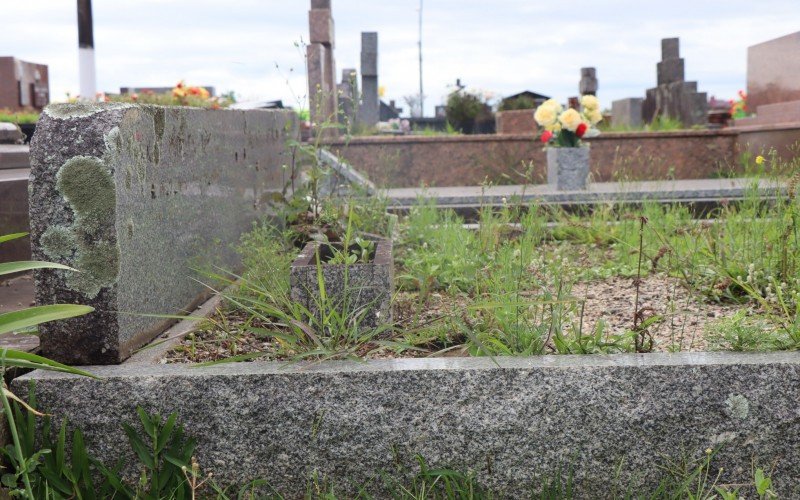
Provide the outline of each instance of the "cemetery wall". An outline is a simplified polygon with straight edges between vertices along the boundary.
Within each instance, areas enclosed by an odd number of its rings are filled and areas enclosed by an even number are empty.
[[[487,181],[497,184],[523,184],[532,161],[529,178],[534,183],[545,182],[546,159],[542,145],[530,134],[501,135],[357,137],[327,142],[329,147],[380,187],[457,186],[479,185]],[[778,126],[750,127],[739,129],[612,133],[605,133],[588,141],[591,145],[592,178],[596,182],[623,180],[697,179],[741,173],[741,154],[745,151],[759,152],[774,146],[789,155],[788,145],[800,140],[800,123]]]

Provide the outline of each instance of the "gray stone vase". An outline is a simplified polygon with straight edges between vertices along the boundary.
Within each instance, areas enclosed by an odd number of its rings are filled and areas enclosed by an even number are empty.
[[[546,152],[547,154],[547,178],[548,184],[553,185],[560,191],[581,190],[586,189],[588,185],[589,170],[590,162],[590,148],[587,146],[579,147],[548,147]]]

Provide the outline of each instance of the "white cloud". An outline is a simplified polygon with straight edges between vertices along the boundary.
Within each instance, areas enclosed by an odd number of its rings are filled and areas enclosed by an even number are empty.
[[[660,38],[679,35],[688,79],[698,81],[700,90],[721,98],[733,97],[746,83],[746,47],[799,29],[796,21],[796,0],[763,0],[755,9],[752,2],[712,0],[703,2],[676,0],[668,4],[617,0],[560,2],[426,0],[423,19],[424,79],[428,114],[456,80],[505,95],[529,88],[562,99],[576,94],[580,66],[596,66],[600,85],[599,95],[605,104],[620,97],[640,96],[655,83],[655,66],[660,57]],[[235,90],[245,99],[283,99],[286,104],[297,105],[305,96],[303,53],[295,45],[307,37],[307,0],[196,0],[192,2],[167,0],[94,0],[98,87],[113,92],[124,86],[168,86],[183,78],[191,83],[213,85],[220,91]],[[402,96],[418,93],[417,12],[419,0],[333,0],[337,37],[337,69],[359,66],[360,31],[379,31],[379,79],[387,90],[386,98],[402,102]],[[51,93],[56,100],[77,91],[77,37],[75,3],[63,0],[3,3],[4,25],[0,38],[0,53],[50,65]]]

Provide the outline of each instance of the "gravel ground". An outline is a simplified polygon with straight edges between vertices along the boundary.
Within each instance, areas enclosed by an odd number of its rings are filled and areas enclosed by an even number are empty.
[[[645,318],[656,315],[663,319],[649,327],[648,331],[654,338],[654,351],[707,351],[706,328],[709,324],[731,315],[745,306],[713,304],[684,287],[679,279],[656,274],[642,278],[639,289],[639,309]],[[263,353],[262,359],[279,359],[278,346],[271,337],[250,332],[246,326],[246,318],[242,313],[218,311],[213,320],[186,338],[166,356],[165,362],[207,362],[243,355],[243,360],[256,359],[252,353]],[[604,321],[606,335],[621,334],[632,329],[635,298],[635,279],[612,277],[607,279],[576,283],[572,290],[572,297],[584,300],[582,328],[584,332],[593,332],[599,321]],[[443,318],[464,311],[468,299],[432,292],[421,309],[416,293],[401,292],[397,294],[394,304],[394,319],[398,325],[398,337],[420,325],[430,325]],[[374,351],[375,345],[368,345],[358,351],[357,355],[373,359],[392,357],[421,357],[445,348],[439,339],[425,345],[429,352],[409,350],[399,355],[387,350]],[[451,356],[466,355],[465,349],[452,349],[438,355]],[[447,345],[460,344],[464,339],[450,338]],[[577,314],[572,323],[580,325],[580,318]],[[260,328],[266,325],[252,325]]]
[[[666,277],[659,275],[653,275],[642,278],[639,289],[639,310],[646,310],[646,316],[659,315],[664,320],[651,326],[649,330],[655,341],[654,351],[678,350],[685,351],[702,351],[708,349],[708,343],[705,337],[705,329],[708,324],[729,316],[745,306],[737,305],[723,305],[706,302],[703,297],[696,294],[684,287],[679,279]],[[573,295],[586,300],[584,310],[584,329],[592,330],[598,321],[602,320],[606,322],[607,332],[620,333],[632,329],[635,297],[635,279],[613,277],[609,279],[580,283],[573,287]]]

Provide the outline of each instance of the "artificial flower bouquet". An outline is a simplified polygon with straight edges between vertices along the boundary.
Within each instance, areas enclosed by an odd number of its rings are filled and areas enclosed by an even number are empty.
[[[593,95],[584,95],[581,99],[582,112],[572,109],[563,110],[562,105],[553,99],[549,99],[536,109],[534,116],[537,123],[545,129],[540,137],[541,141],[547,145],[557,147],[579,147],[581,143],[581,138],[597,136],[600,132],[594,126],[602,120],[602,114],[599,108],[599,100]]]

